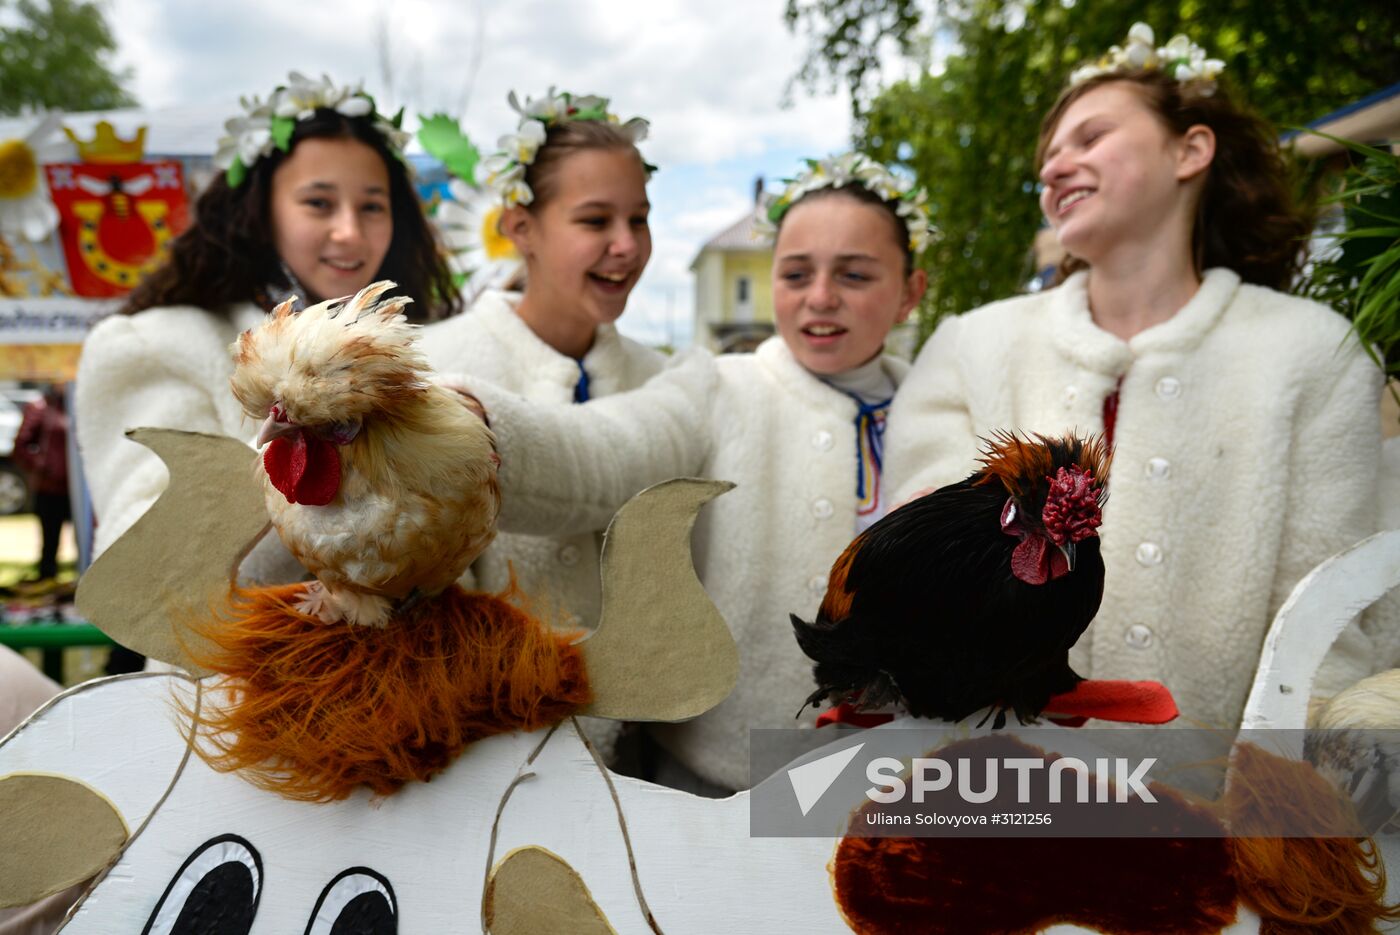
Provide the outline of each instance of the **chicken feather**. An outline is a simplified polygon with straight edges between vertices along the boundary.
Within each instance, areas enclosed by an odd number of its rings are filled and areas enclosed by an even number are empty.
[[[289,301],[278,307],[263,324],[241,335],[234,347],[233,392],[250,416],[265,421],[261,437],[296,447],[265,458],[262,469],[268,513],[285,546],[320,582],[322,594],[308,594],[304,604],[324,619],[371,625],[388,624],[396,603],[412,595],[435,595],[453,583],[493,539],[500,502],[494,435],[454,392],[432,384],[426,362],[414,346],[418,330],[401,313],[407,297],[381,298],[394,284],[379,281],[346,300],[319,303],[297,313]],[[297,502],[302,477],[314,473],[329,499]],[[292,478],[273,477],[274,471],[292,470]]]

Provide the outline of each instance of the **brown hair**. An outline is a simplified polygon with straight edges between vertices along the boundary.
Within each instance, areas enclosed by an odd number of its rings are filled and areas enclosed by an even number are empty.
[[[790,205],[778,219],[777,228],[779,234],[787,217],[796,206],[804,202],[838,196],[881,208],[891,222],[894,239],[901,249],[905,261],[904,270],[906,276],[914,269],[914,256],[910,241],[909,230],[903,218],[898,213],[897,202],[886,200],[861,184],[849,184],[839,187],[824,187],[808,191]]]
[[[526,167],[524,180],[533,194],[533,200],[527,208],[533,212],[553,198],[557,188],[556,180],[562,163],[572,154],[589,150],[631,150],[645,169],[644,163],[631,136],[618,125],[596,120],[569,120],[548,126],[544,143],[538,148],[534,162]]]
[[[184,304],[224,313],[233,304],[251,302],[269,308],[268,288],[291,288],[273,244],[270,211],[272,175],[302,140],[313,138],[352,139],[371,147],[384,162],[389,176],[393,237],[375,279],[391,279],[399,285],[396,291],[416,300],[405,311],[411,321],[435,320],[461,311],[462,299],[418,200],[407,167],[367,117],[349,117],[322,107],[310,119],[298,120],[287,152],[276,149],[253,164],[241,186],[230,187],[223,173],[216,176],[195,204],[193,224],[173,242],[168,260],[135,287],[119,311],[129,315],[152,307]]]
[[[1288,167],[1277,142],[1276,133],[1265,121],[1233,102],[1223,85],[1206,94],[1209,86],[1199,82],[1180,82],[1158,70],[1143,72],[1099,75],[1063,91],[1042,122],[1036,154],[1037,172],[1043,164],[1049,141],[1068,107],[1088,92],[1108,83],[1122,81],[1131,86],[1174,134],[1181,135],[1194,125],[1208,126],[1216,136],[1216,149],[1196,211],[1192,248],[1197,273],[1212,267],[1230,267],[1246,282],[1286,290],[1302,262],[1313,218],[1292,197]],[[1060,266],[1059,279],[1089,266],[1084,260],[1069,255]]]

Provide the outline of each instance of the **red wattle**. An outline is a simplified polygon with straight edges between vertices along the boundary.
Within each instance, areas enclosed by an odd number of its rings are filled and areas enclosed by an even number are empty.
[[[1045,584],[1050,577],[1051,569],[1047,554],[1047,542],[1039,536],[1029,535],[1022,539],[1012,552],[1011,569],[1016,578],[1028,584],[1035,585]]]
[[[303,431],[296,432],[291,438],[276,438],[269,444],[264,454],[264,466],[274,487],[291,503],[310,505],[325,505],[335,498],[340,482],[341,468],[338,452],[333,443]]]

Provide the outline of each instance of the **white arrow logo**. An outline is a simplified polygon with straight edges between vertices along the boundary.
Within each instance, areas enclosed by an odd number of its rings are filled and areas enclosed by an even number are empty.
[[[804,818],[864,746],[863,742],[816,760],[788,770],[788,776]]]

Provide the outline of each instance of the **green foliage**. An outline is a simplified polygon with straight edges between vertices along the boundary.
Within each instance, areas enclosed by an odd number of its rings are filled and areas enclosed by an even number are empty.
[[[919,323],[921,340],[942,314],[961,312],[1020,291],[1030,272],[1029,248],[1040,222],[1033,160],[1038,127],[1074,67],[1121,42],[1135,20],[1152,24],[1160,44],[1182,31],[1227,63],[1225,81],[1276,125],[1303,124],[1392,82],[1400,70],[1400,4],[1387,0],[1307,5],[1261,0],[1208,4],[1200,0],[1133,0],[1113,5],[1065,0],[788,0],[787,21],[812,37],[807,60],[795,79],[812,88],[843,77],[853,90],[857,145],[881,160],[903,165],[929,190],[931,211],[943,238],[924,255],[932,283]],[[894,48],[920,67],[921,76],[878,88],[879,51]],[[955,50],[938,63],[930,60],[934,48]]]
[[[115,72],[106,62],[117,46],[98,2],[81,0],[0,0],[0,21],[15,23],[0,27],[0,114],[13,115],[26,108],[76,111],[109,109],[133,105],[136,101],[121,85],[130,79],[129,71]]]
[[[451,174],[469,184],[473,183],[475,167],[480,158],[479,150],[462,131],[457,120],[443,113],[439,113],[428,117],[421,115],[418,138],[425,151],[443,163]]]
[[[1348,141],[1338,140],[1359,158],[1359,163],[1346,171],[1335,192],[1325,203],[1339,206],[1343,213],[1344,228],[1334,236],[1335,244],[1320,253],[1307,276],[1303,292],[1333,307],[1350,319],[1359,337],[1391,374],[1400,373],[1400,157],[1387,151]]]

